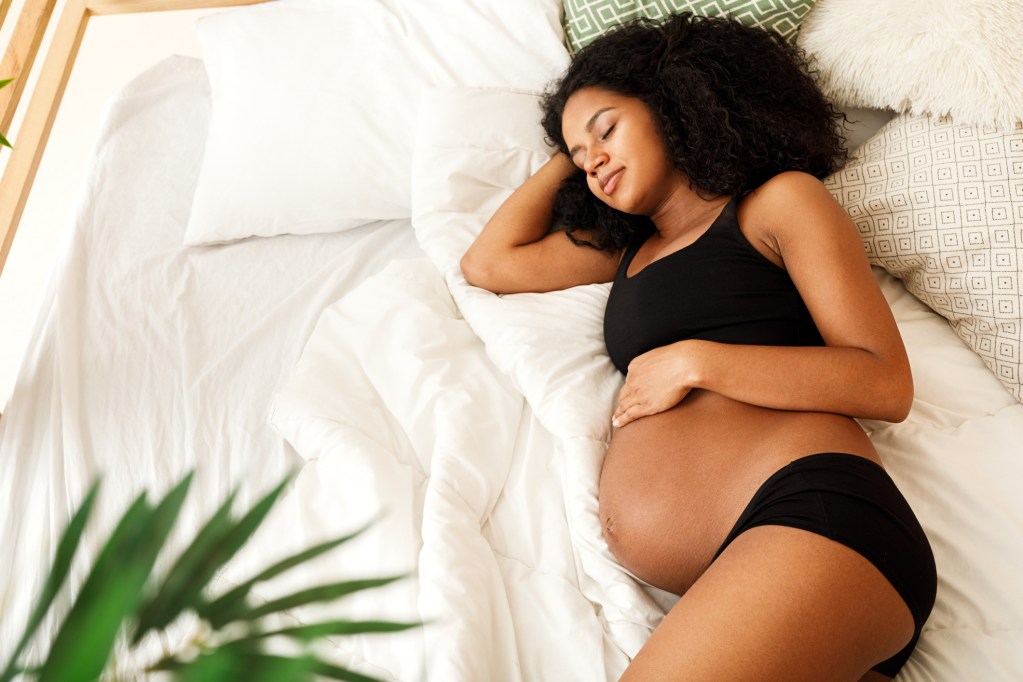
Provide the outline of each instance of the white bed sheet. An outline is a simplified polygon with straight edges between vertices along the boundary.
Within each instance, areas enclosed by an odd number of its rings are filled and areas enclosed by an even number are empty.
[[[250,240],[227,246],[191,248],[182,244],[209,118],[209,87],[202,61],[175,56],[163,61],[129,83],[109,105],[67,243],[63,246],[9,405],[0,420],[0,617],[0,652],[7,654],[20,634],[63,525],[96,474],[103,474],[102,489],[85,545],[94,550],[99,535],[143,487],[160,494],[192,467],[197,471],[178,532],[192,528],[221,501],[232,486],[241,485],[240,503],[255,499],[302,461],[266,423],[272,394],[291,369],[323,308],[391,260],[421,255],[408,220],[378,222],[342,234]],[[84,563],[77,563],[72,577],[81,581]]]

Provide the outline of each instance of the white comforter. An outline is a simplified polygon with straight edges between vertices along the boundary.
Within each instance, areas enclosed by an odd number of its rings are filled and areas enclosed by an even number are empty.
[[[382,522],[368,535],[373,548],[356,558],[361,568],[382,572],[418,569],[418,611],[430,624],[424,629],[426,673],[430,680],[485,680],[614,679],[647,635],[656,608],[629,578],[602,556],[594,513],[596,478],[604,443],[552,432],[542,425],[506,375],[494,366],[479,339],[460,315],[439,274],[428,260],[397,262],[328,309],[320,321],[290,382],[277,398],[271,421],[308,460],[298,480],[302,495],[330,501],[328,507],[295,505],[286,523],[291,528],[338,527],[383,510]],[[417,659],[396,651],[393,642],[380,642],[380,652],[359,652],[398,679],[415,679]],[[415,592],[394,594],[387,609],[413,606]],[[591,405],[592,396],[579,396],[579,403]]]
[[[641,586],[616,565],[600,537],[595,493],[615,395],[621,381],[602,348],[601,317],[608,285],[586,286],[549,294],[498,297],[465,284],[457,259],[495,207],[548,156],[535,123],[536,96],[516,91],[457,89],[433,92],[422,109],[413,180],[414,227],[428,259],[395,264],[329,309],[275,407],[273,423],[309,462],[302,473],[344,518],[384,506],[391,511],[373,546],[395,552],[394,537],[409,544],[404,566],[417,568],[420,614],[435,621],[424,630],[423,664],[430,680],[615,679],[674,601],[670,596]],[[906,341],[917,386],[913,412],[903,424],[863,422],[889,471],[912,504],[934,547],[939,573],[938,601],[900,681],[1023,680],[1023,589],[1017,575],[1023,563],[1023,501],[1015,491],[1022,474],[1023,410],[945,322],[879,269],[876,275]],[[382,644],[377,652],[360,651],[397,677],[407,678],[417,665]],[[290,521],[293,527],[316,523],[308,516]]]
[[[556,386],[542,397],[526,401],[500,366],[511,366],[522,352],[520,343],[504,343],[492,330],[507,321],[489,316],[502,308],[498,296],[473,311],[473,320],[493,342],[486,347],[462,318],[443,279],[428,260],[398,261],[329,308],[321,319],[290,381],[277,397],[271,421],[307,460],[285,516],[278,519],[297,539],[310,540],[381,512],[385,515],[352,561],[362,569],[378,573],[413,571],[413,580],[364,604],[400,618],[416,613],[430,622],[420,639],[339,642],[338,655],[363,661],[363,670],[393,679],[482,680],[615,680],[673,602],[672,597],[641,586],[615,565],[602,542],[596,520],[596,483],[605,442],[584,432],[608,415],[616,386],[601,387],[594,367],[568,372],[588,390],[559,393]],[[1023,431],[1023,408],[994,391],[975,393],[991,375],[943,322],[882,273],[877,273],[909,343],[919,390],[914,413],[903,425],[865,424],[887,465],[916,510],[935,548],[940,578],[938,604],[900,680],[963,680],[1015,680],[1021,671],[1020,597],[1016,575],[1023,560],[1020,532],[1023,509],[1013,489],[1019,471],[1017,443]],[[550,318],[535,318],[546,333],[573,312],[551,301]],[[968,380],[958,394],[942,385],[949,370]],[[584,287],[569,293],[600,298],[601,287]],[[547,366],[548,378],[562,376],[557,367]]]

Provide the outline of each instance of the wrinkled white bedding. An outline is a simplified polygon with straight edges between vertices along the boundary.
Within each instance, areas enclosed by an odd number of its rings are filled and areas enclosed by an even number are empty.
[[[587,597],[595,581],[580,568],[572,537],[572,460],[581,456],[574,444],[545,430],[505,375],[494,367],[480,341],[460,315],[436,269],[425,259],[395,263],[329,308],[323,315],[287,387],[277,397],[271,418],[275,426],[309,461],[299,480],[334,497],[331,517],[344,519],[386,510],[380,529],[371,532],[377,550],[408,544],[405,569],[418,568],[418,610],[431,624],[424,630],[426,678],[441,680],[611,679],[625,666],[622,652],[604,635],[610,617]],[[408,656],[396,655],[390,643],[382,643],[378,656],[370,656],[398,679],[411,679]],[[315,523],[323,510],[295,509],[289,528]],[[375,565],[372,550],[359,558],[362,565]]]
[[[427,679],[478,680],[616,679],[674,599],[634,582],[609,558],[596,525],[596,482],[605,443],[574,432],[569,414],[610,413],[611,400],[600,392],[548,393],[536,399],[522,399],[499,368],[521,353],[520,340],[483,344],[460,318],[448,288],[431,263],[423,259],[394,263],[326,310],[293,376],[276,400],[272,421],[308,462],[301,475],[318,498],[332,497],[330,517],[347,518],[382,507],[388,511],[380,533],[359,561],[397,571],[391,559],[401,537],[418,547],[419,612],[437,621],[425,631]],[[1007,401],[999,383],[945,323],[881,271],[876,274],[906,337],[919,390],[911,418],[899,425],[865,422],[883,459],[918,514],[934,546],[940,577],[938,601],[915,653],[898,680],[1020,679],[1021,590],[1015,577],[1023,559],[1020,536],[1023,507],[1013,489],[1020,469],[1017,444],[1023,431],[1023,406]],[[394,657],[391,644],[359,653],[374,661],[389,661],[383,669],[397,679],[409,679],[408,658]],[[502,325],[500,297],[492,297],[491,306],[464,313],[476,329]],[[550,307],[544,320],[578,319],[578,301],[537,297]],[[324,525],[304,506],[287,519],[288,528]],[[560,333],[541,323],[534,328],[534,341]],[[559,367],[541,363],[536,375],[560,376]],[[577,367],[572,371],[582,384],[596,373]],[[954,372],[963,391],[948,391],[949,372]],[[407,567],[417,565],[412,551],[403,557]],[[561,427],[550,429],[541,415],[548,415]]]
[[[252,503],[301,460],[265,422],[273,392],[289,373],[323,309],[393,258],[421,256],[407,220],[374,224],[338,235],[251,240],[226,247],[187,248],[182,242],[209,113],[208,85],[201,60],[173,56],[133,80],[109,105],[67,243],[60,246],[59,260],[12,396],[0,421],[0,659],[4,659],[24,627],[30,603],[37,593],[63,525],[98,473],[104,478],[86,547],[95,551],[101,534],[143,488],[161,495],[189,469],[197,470],[180,526],[182,535],[219,504],[233,485],[241,485],[239,505]],[[71,576],[80,582],[85,569],[84,555]]]
[[[197,480],[184,525],[191,528],[240,480],[245,503],[297,466],[295,483],[251,544],[221,576],[228,583],[248,575],[250,567],[380,516],[364,537],[261,590],[263,597],[330,577],[409,573],[407,580],[347,599],[335,608],[367,617],[427,618],[429,627],[404,634],[331,640],[325,650],[364,672],[394,680],[615,680],[674,600],[642,587],[614,562],[599,534],[595,490],[619,378],[602,349],[601,315],[608,286],[581,287],[553,294],[498,297],[465,284],[456,258],[498,203],[546,157],[529,94],[495,90],[440,93],[423,108],[412,191],[417,247],[406,220],[327,237],[283,237],[194,250],[179,245],[199,156],[196,145],[154,145],[152,130],[184,139],[205,124],[201,63],[178,58],[139,78],[113,106],[73,234],[9,408],[0,422],[0,499],[5,500],[0,537],[11,559],[0,562],[0,653],[17,635],[60,526],[96,471],[106,471],[101,516],[107,525],[140,486],[164,490],[187,468],[197,466]],[[939,602],[900,681],[1019,680],[1023,677],[1023,503],[1015,488],[1022,476],[1023,410],[945,323],[885,274],[876,273],[906,339],[917,387],[913,412],[903,424],[865,423],[886,465],[914,507],[934,546],[939,572]],[[334,612],[333,608],[293,612],[300,621]]]
[[[596,285],[539,295],[496,296],[467,285],[458,268],[458,258],[500,202],[549,156],[536,121],[537,100],[533,94],[506,90],[464,88],[434,91],[424,103],[417,143],[413,181],[414,227],[427,255],[441,273],[467,321],[483,340],[494,364],[511,377],[545,427],[578,447],[564,465],[569,468],[567,504],[574,549],[581,570],[594,583],[581,586],[607,622],[609,638],[628,655],[635,651],[633,632],[614,629],[625,622],[639,629],[655,624],[670,600],[659,594],[653,605],[610,562],[596,526],[596,477],[619,380],[602,346],[601,317],[609,285]],[[914,508],[934,547],[939,575],[938,599],[916,651],[899,680],[1023,679],[1023,586],[1017,576],[1023,561],[1023,501],[1015,489],[1023,474],[1023,404],[1016,403],[977,355],[962,343],[947,323],[880,269],[874,271],[907,344],[915,382],[915,403],[904,423],[863,422],[888,469]],[[482,123],[500,117],[500,130]]]

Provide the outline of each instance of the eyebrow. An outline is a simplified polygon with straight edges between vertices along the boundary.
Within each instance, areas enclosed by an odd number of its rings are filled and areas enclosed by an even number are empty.
[[[584,128],[587,133],[591,132],[596,122],[600,115],[615,108],[616,107],[610,106],[608,107],[602,108],[595,112],[588,121]],[[569,157],[572,159],[579,150],[580,146],[575,144],[569,151]]]

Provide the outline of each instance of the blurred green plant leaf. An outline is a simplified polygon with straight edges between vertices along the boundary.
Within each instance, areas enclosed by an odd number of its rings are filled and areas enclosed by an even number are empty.
[[[123,603],[128,594],[112,594],[120,587],[136,576],[129,575],[133,567],[126,561],[120,567],[126,580],[112,580],[116,573],[105,572],[113,557],[123,558],[132,544],[141,541],[141,534],[153,513],[144,493],[137,497],[121,518],[102,550],[51,647],[49,655],[40,672],[40,680],[74,680],[95,678],[103,668],[118,628],[127,610]],[[84,626],[88,630],[79,637],[79,630]],[[111,645],[103,646],[108,638]]]
[[[319,544],[281,560],[249,580],[242,583],[214,600],[201,604],[197,609],[198,615],[212,623],[227,623],[234,619],[234,614],[244,611],[247,607],[245,601],[250,591],[256,584],[270,579],[296,566],[306,562],[356,537],[365,531],[373,523],[372,521],[352,533]]]
[[[0,80],[0,89],[2,89],[11,83],[15,79],[12,78]],[[0,133],[0,145],[4,146],[11,147],[11,145],[5,137]],[[0,679],[10,679],[5,677]]]
[[[210,613],[208,619],[212,627],[220,628],[228,623],[238,620],[253,621],[270,614],[313,603],[326,603],[358,591],[387,585],[405,576],[393,576],[376,579],[367,579],[334,583],[309,588],[268,602],[252,608],[243,603],[237,611],[227,610],[222,613]]]
[[[137,644],[148,631],[165,627],[183,611],[200,601],[201,592],[218,567],[212,557],[229,533],[232,527],[230,512],[238,490],[233,490],[195,536],[192,542],[179,556],[159,587],[141,609],[131,644]]]
[[[322,637],[336,635],[347,635],[369,633],[399,632],[419,627],[421,623],[403,623],[383,621],[362,621],[334,620],[254,633],[245,639],[249,640],[262,639],[278,636],[283,636],[306,642]]]
[[[377,678],[370,677],[353,671],[343,667],[319,661],[315,661],[312,671],[315,675],[331,679],[340,680],[347,682],[380,682]]]
[[[255,649],[228,645],[204,653],[187,663],[173,666],[173,674],[175,682],[208,682],[212,680],[243,680],[247,682],[278,682],[283,680],[298,682],[313,679],[313,670],[317,662],[310,656],[289,657],[266,654]]]
[[[92,680],[102,677],[115,644],[127,632],[134,632],[133,645],[152,629],[162,630],[186,610],[193,610],[209,624],[193,641],[200,653],[191,657],[171,652],[148,670],[169,672],[172,680],[212,682],[273,682],[325,678],[363,682],[378,682],[373,678],[318,659],[309,647],[315,639],[333,635],[395,632],[420,627],[421,623],[335,620],[271,630],[260,619],[297,606],[326,603],[357,591],[388,585],[403,576],[344,581],[317,586],[253,607],[246,600],[253,586],[319,556],[362,533],[370,524],[352,533],[322,543],[282,559],[216,599],[207,602],[205,593],[215,572],[235,555],[260,525],[292,477],[287,477],[236,521],[231,519],[231,508],[237,492],[233,490],[174,563],[157,587],[153,587],[153,568],[178,517],[194,475],[191,471],[154,506],[149,503],[144,492],[133,500],[109,534],[39,667],[27,667],[18,660],[53,604],[66,577],[98,494],[98,481],[93,485],[62,535],[49,574],[22,637],[0,682],[9,682],[20,675],[40,682]],[[265,642],[273,637],[288,638],[304,648],[296,656],[273,655],[264,650]],[[241,621],[238,630],[222,630],[223,625]]]
[[[324,662],[310,655],[292,658],[265,654],[249,646],[229,645],[204,653],[192,660],[184,663],[170,659],[152,669],[172,672],[175,682],[208,682],[212,680],[235,680],[277,682],[282,679],[291,682],[315,679],[315,676],[350,682],[381,682],[378,678],[371,677],[334,664]]]
[[[8,682],[21,672],[15,665],[25,647],[31,639],[51,606],[69,571],[73,557],[80,543],[84,529],[92,509],[100,483],[98,479],[91,486],[79,508],[72,517],[60,539],[50,572],[20,640],[13,652],[8,665],[0,676],[0,682]],[[0,81],[0,88],[11,81]]]
[[[230,509],[235,493],[233,492],[202,530],[191,545],[181,556],[169,573],[164,583],[152,601],[144,607],[132,639],[133,644],[138,643],[147,631],[167,626],[182,612],[189,609],[197,609],[204,602],[203,593],[217,570],[233,557],[262,522],[279,496],[291,479],[290,473],[273,489],[262,498],[237,522],[230,521]]]
[[[160,550],[163,546],[180,510],[193,476],[190,472],[156,507],[150,507],[143,494],[129,507],[97,558],[72,608],[57,634],[39,677],[40,682],[52,680],[63,682],[95,679],[101,675],[125,619],[135,611],[141,601],[144,587]]]

